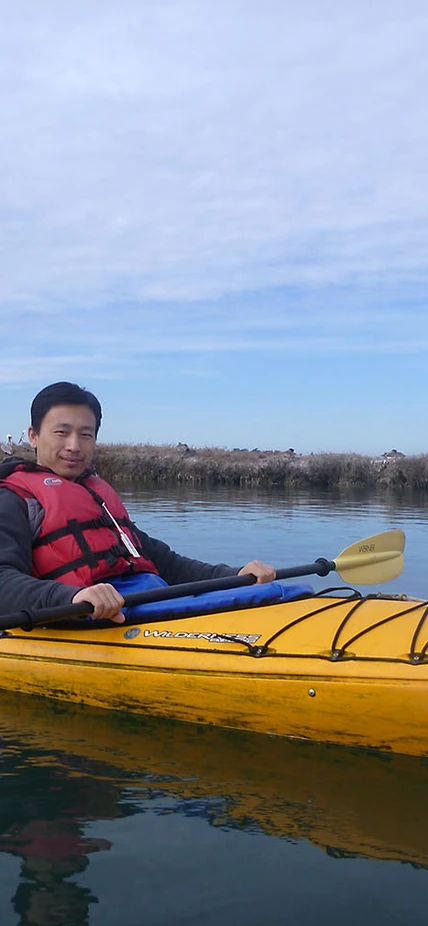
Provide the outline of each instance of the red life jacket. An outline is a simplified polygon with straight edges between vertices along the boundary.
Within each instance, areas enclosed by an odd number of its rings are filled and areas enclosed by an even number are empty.
[[[2,480],[0,484],[25,499],[36,498],[44,510],[44,516],[39,534],[33,544],[33,564],[32,575],[38,578],[58,580],[71,585],[85,587],[124,573],[137,572],[149,572],[158,574],[156,567],[144,554],[140,540],[129,517],[127,510],[114,490],[107,482],[93,475],[84,476],[78,483],[60,477],[50,470],[40,467],[28,468],[25,463],[17,465],[16,469]],[[137,557],[131,555],[120,535],[121,530],[136,549]],[[102,506],[103,501],[119,526],[119,530]]]

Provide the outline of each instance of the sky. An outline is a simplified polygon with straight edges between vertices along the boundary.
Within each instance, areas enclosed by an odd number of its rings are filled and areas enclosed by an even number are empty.
[[[428,452],[428,6],[425,0],[262,0],[74,0],[73,4],[44,0],[3,1],[0,40],[0,438],[9,431],[17,438],[29,422],[28,408],[35,393],[50,382],[68,379],[96,392],[103,405],[102,441],[294,450],[299,453],[331,451],[380,454],[394,448],[408,454]]]

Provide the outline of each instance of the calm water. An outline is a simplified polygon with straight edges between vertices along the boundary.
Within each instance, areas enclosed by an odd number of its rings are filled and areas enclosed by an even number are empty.
[[[397,526],[406,532],[405,568],[401,576],[383,587],[385,591],[399,592],[428,597],[428,494],[413,496],[376,495],[359,492],[290,493],[266,491],[239,491],[231,489],[198,490],[180,487],[157,492],[122,490],[122,495],[134,519],[146,532],[167,542],[180,553],[212,562],[221,561],[240,566],[254,557],[272,563],[277,567],[311,562],[318,557],[334,558],[341,550],[360,539]],[[325,580],[314,577],[310,580],[316,588],[325,587]],[[340,578],[330,576],[327,582],[342,585]]]
[[[181,926],[187,924],[343,924],[426,924],[428,893],[428,762],[395,757],[156,721],[143,721],[103,712],[0,694],[0,926]],[[427,596],[428,513],[426,497],[292,494],[181,490],[124,492],[130,510],[141,527],[189,556],[239,565],[256,556],[279,566],[309,562],[318,556],[334,557],[347,545],[371,534],[399,525],[407,534],[406,565],[403,575],[383,589]],[[326,580],[314,579],[314,585],[321,588]]]

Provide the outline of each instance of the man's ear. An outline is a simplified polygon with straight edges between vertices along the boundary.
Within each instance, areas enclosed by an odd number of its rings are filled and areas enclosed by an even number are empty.
[[[28,438],[32,448],[35,449],[37,448],[38,437],[37,433],[33,427],[29,425],[28,432]]]

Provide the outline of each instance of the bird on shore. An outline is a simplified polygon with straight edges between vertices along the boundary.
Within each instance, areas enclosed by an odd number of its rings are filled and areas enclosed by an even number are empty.
[[[21,434],[20,438],[18,442],[18,446],[22,449],[28,450],[32,449],[30,444],[26,438],[27,434],[26,430],[24,429]]]
[[[0,444],[0,448],[3,453],[10,455],[13,453],[13,449],[12,436],[11,434],[7,434],[6,438],[6,442]]]

